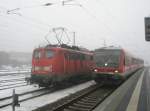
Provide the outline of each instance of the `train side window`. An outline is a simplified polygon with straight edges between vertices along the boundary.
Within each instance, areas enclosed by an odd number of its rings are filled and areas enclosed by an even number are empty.
[[[126,55],[125,58],[125,65],[128,65],[126,66],[131,65],[132,58]]]
[[[88,60],[89,58],[89,56],[87,55],[85,55],[85,60]]]
[[[73,52],[72,56],[72,60],[75,60],[76,56]]]
[[[37,59],[41,58],[41,54],[42,56],[41,51],[37,50],[35,52],[34,50],[34,55],[32,56],[36,59]]]
[[[45,53],[46,58],[52,58],[54,55],[54,51],[50,50],[46,50]]]
[[[71,53],[70,55],[70,59],[73,60],[73,54]]]
[[[73,59],[72,58],[72,54],[70,53],[67,55],[69,56],[69,60]]]
[[[85,55],[83,54],[81,54],[81,60],[85,60]]]
[[[80,58],[80,60],[83,60],[83,55],[81,53]]]
[[[64,53],[65,60],[66,59],[68,59],[69,58],[67,53]]]
[[[77,54],[73,53],[72,53],[70,58],[72,59],[70,60],[76,60],[77,58]]]
[[[74,59],[77,60],[78,60],[78,54],[74,54]]]
[[[93,56],[90,56],[90,60],[93,60]]]
[[[86,60],[89,60],[87,61],[91,60],[91,57],[93,56],[88,55],[87,56]]]
[[[77,54],[77,60],[80,60],[80,56],[81,55]]]

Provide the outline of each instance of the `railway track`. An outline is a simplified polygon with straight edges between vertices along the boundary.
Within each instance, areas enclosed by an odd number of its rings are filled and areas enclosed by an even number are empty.
[[[19,94],[18,93],[19,98],[19,102],[27,101],[28,100],[42,96],[55,92],[56,92],[62,89],[67,88],[73,86],[71,85],[72,86],[66,86],[68,87],[64,86],[53,87],[53,86],[47,89],[47,88],[38,89],[31,91]],[[12,103],[12,96],[7,96],[9,97],[0,98],[0,108],[3,108],[11,105]]]
[[[58,101],[49,105],[47,105],[43,107],[39,108],[33,111],[91,111],[98,105],[108,96],[116,89],[116,87],[104,86],[100,85],[102,86],[94,85],[96,86],[93,86],[89,88],[82,90],[84,91],[79,92],[76,94],[71,95],[71,96]]]
[[[91,90],[84,94],[83,94],[78,97],[71,100],[60,106],[55,109],[52,110],[55,111],[90,111],[92,110],[106,98],[113,90],[114,89],[110,89],[105,87],[101,87],[99,88],[95,88]]]
[[[18,93],[19,98],[19,102],[27,101],[28,100],[42,96],[46,95],[51,93],[62,89],[61,86],[59,89],[59,85],[58,87],[51,87],[47,88],[37,89],[32,91],[26,92],[19,94]],[[12,105],[12,96],[7,96],[9,97],[0,98],[0,108],[2,108]]]

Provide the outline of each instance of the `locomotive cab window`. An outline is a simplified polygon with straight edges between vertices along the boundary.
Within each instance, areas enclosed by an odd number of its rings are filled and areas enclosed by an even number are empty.
[[[48,58],[52,58],[54,55],[54,51],[50,50],[46,50],[45,53],[45,57]]]
[[[41,54],[42,56],[41,51],[37,50],[35,51],[34,52],[33,58],[37,59],[42,57],[41,56]]]

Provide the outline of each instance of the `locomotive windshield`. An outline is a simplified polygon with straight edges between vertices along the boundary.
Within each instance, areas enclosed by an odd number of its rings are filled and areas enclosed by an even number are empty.
[[[50,58],[54,56],[54,51],[50,50],[46,50],[45,53],[46,58]]]
[[[94,61],[95,61],[97,66],[100,67],[118,67],[119,65],[119,61],[120,51],[118,50],[104,50],[96,52],[95,51],[94,57]]]
[[[40,50],[35,50],[34,53],[33,57],[36,59],[37,59],[41,58],[41,54],[42,55]]]

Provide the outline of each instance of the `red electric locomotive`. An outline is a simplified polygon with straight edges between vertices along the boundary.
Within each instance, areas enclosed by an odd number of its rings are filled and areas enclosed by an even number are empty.
[[[121,48],[109,47],[103,47],[105,48],[96,49],[94,52],[94,56],[95,66],[93,70],[93,76],[95,81],[99,83],[101,82],[106,83],[119,83],[127,77],[131,75],[135,71],[140,68],[143,67],[144,63],[144,61],[131,55]]]
[[[68,81],[82,78],[83,77],[87,77],[91,75],[90,73],[92,72],[91,70],[94,64],[93,59],[93,54],[90,52],[86,50],[82,50],[79,48],[74,46],[72,47],[63,44],[61,45],[47,45],[46,47],[36,48],[33,52],[32,67],[31,82],[39,84],[39,86],[48,86],[56,84],[64,81]]]

